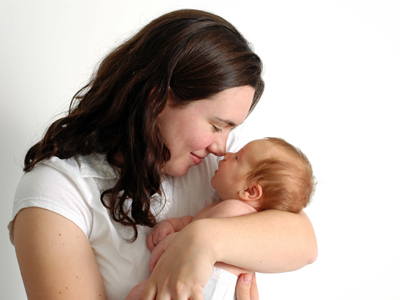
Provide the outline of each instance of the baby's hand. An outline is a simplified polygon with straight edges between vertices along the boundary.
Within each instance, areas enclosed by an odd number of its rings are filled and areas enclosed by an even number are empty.
[[[167,236],[175,232],[174,226],[173,226],[169,221],[165,220],[161,222],[155,227],[153,229],[147,238],[147,248],[152,252],[155,247]]]

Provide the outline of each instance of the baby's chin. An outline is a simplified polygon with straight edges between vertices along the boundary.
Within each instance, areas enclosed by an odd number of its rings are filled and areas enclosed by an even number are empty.
[[[211,185],[216,191],[217,189],[217,188],[215,184],[215,176],[216,178],[215,174],[211,179]]]
[[[219,187],[212,182],[214,181],[211,181],[211,184],[214,189],[220,197],[221,199],[222,201],[222,199]]]

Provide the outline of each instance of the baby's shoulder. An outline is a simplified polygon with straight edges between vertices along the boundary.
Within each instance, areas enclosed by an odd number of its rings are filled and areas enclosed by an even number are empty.
[[[216,218],[221,217],[232,217],[244,215],[253,213],[258,212],[253,207],[244,202],[240,200],[232,199],[228,200],[226,200],[219,202],[209,210],[207,217],[211,218],[212,217]]]

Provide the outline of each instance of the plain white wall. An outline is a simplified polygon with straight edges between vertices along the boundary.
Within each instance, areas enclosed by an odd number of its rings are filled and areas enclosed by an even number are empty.
[[[65,109],[74,93],[85,83],[96,64],[106,52],[152,19],[166,12],[180,8],[198,8],[217,13],[233,23],[253,45],[265,64],[264,78],[266,83],[266,91],[258,107],[238,132],[246,140],[268,136],[279,136],[299,147],[307,154],[313,165],[319,183],[313,202],[306,210],[314,225],[319,244],[319,258],[314,264],[291,273],[260,275],[258,279],[261,299],[400,299],[400,217],[399,171],[400,167],[399,117],[400,85],[400,5],[398,1],[383,0],[289,1],[176,0],[108,1],[30,1],[0,0],[0,159],[1,163],[0,186],[2,201],[0,224],[1,244],[0,299],[26,299],[13,247],[9,242],[7,227],[11,213],[13,194],[22,172],[23,155],[31,144],[39,139],[49,122]]]

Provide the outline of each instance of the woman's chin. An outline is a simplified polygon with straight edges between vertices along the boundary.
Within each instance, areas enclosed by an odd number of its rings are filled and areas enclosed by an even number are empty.
[[[189,170],[189,167],[184,168],[182,167],[180,167],[175,168],[166,168],[165,173],[169,175],[169,176],[176,177],[181,177],[185,175]]]

